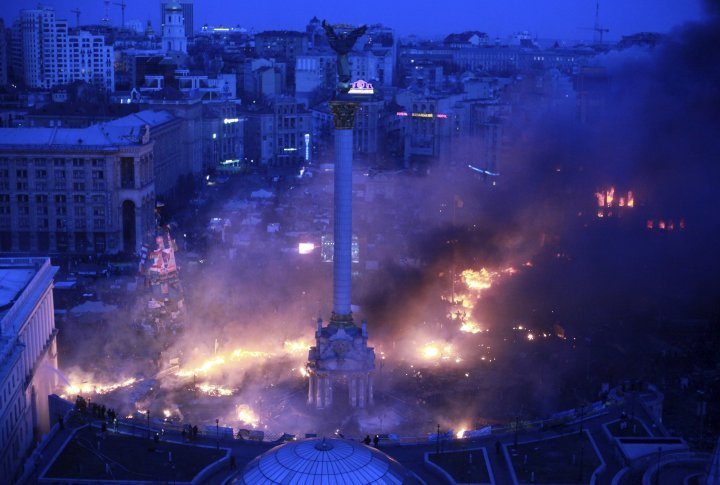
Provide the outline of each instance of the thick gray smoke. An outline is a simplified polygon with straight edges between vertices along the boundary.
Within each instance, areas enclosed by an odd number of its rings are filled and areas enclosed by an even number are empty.
[[[420,419],[438,419],[448,428],[464,416],[468,428],[478,425],[478,419],[511,419],[516,413],[539,414],[577,403],[577,395],[600,380],[622,376],[623,360],[612,350],[642,336],[657,317],[718,319],[718,264],[713,247],[720,238],[720,217],[716,202],[720,179],[720,25],[717,5],[711,5],[706,22],[681,26],[653,49],[635,48],[603,54],[593,62],[606,69],[607,81],[594,93],[601,106],[590,123],[579,123],[573,111],[558,111],[553,103],[516,107],[506,126],[509,142],[496,184],[472,174],[461,160],[442,160],[425,175],[368,176],[361,182],[366,196],[355,201],[354,225],[361,239],[362,263],[377,262],[377,270],[362,269],[354,284],[354,302],[362,306],[358,318],[367,317],[372,344],[389,359],[378,375],[378,389],[387,393],[379,408],[388,428],[412,406]],[[235,395],[195,407],[186,419],[212,421],[214,417],[237,427],[236,406],[248,405],[276,429],[342,424],[308,420],[303,395],[307,387],[300,373],[307,351],[289,352],[284,342],[313,339],[314,319],[331,315],[331,265],[297,255],[297,241],[260,231],[232,258],[223,244],[209,257],[210,267],[182,269],[182,278],[188,290],[189,326],[168,349],[158,344],[156,359],[166,362],[176,356],[190,369],[239,349],[267,354],[240,358],[210,378],[198,371],[195,378],[235,390]],[[277,222],[301,239],[304,228],[294,228],[295,211],[314,211],[331,219],[331,178],[317,176],[258,210],[263,224]],[[440,297],[465,290],[458,273],[466,269],[499,271],[512,266],[518,273],[501,276],[476,300],[470,316],[489,332],[475,335],[458,332],[458,323],[448,318],[450,305]],[[141,372],[152,357],[136,350],[145,338],[110,322],[101,340],[85,343],[100,356],[127,355],[123,368],[101,369],[125,377]],[[611,187],[634,192],[636,207],[619,218],[598,219],[595,192]],[[137,405],[174,409],[197,398],[186,390],[193,377],[160,383],[165,392],[152,394]],[[451,344],[463,363],[443,362],[438,367],[419,358],[418,349],[430,340]],[[674,220],[675,232],[647,230],[646,221]],[[569,340],[539,339],[542,332],[552,335],[565,330]],[[528,342],[527,331],[512,330],[522,324],[541,342]],[[367,197],[369,187],[385,196]],[[275,211],[278,204],[286,208],[280,217]],[[531,78],[512,89],[534,84]]]

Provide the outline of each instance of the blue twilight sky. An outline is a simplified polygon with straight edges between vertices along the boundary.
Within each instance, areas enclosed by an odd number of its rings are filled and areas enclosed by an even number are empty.
[[[393,28],[401,35],[416,34],[426,37],[439,37],[451,32],[478,30],[486,32],[492,37],[506,37],[513,32],[525,30],[541,38],[592,39],[592,31],[580,28],[594,26],[595,0],[348,0],[339,1],[321,0],[195,0],[195,28],[208,24],[238,25],[256,31],[282,28],[300,30],[314,14],[335,23],[381,23]],[[700,20],[704,17],[703,0],[600,0],[600,21],[602,26],[611,29],[606,39],[618,39],[623,35],[644,31],[666,32],[685,22]],[[75,15],[70,11],[77,8],[81,10],[81,23],[98,23],[104,12],[104,0],[0,0],[0,16],[9,25],[21,8],[33,8],[39,3],[55,7],[60,18],[67,18],[74,25]],[[159,25],[159,0],[126,0],[126,19],[150,20],[156,30]],[[109,0],[111,23],[120,25],[120,0]]]

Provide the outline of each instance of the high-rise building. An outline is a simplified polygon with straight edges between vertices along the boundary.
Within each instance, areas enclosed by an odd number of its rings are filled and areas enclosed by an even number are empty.
[[[194,34],[194,13],[193,11],[194,7],[193,0],[174,0],[170,1],[161,1],[160,5],[161,17],[160,25],[163,26],[167,22],[166,13],[165,15],[166,8],[169,4],[178,3],[181,8],[183,21],[182,19],[184,30],[184,34],[186,38],[192,38]]]
[[[113,46],[106,45],[104,36],[82,31],[70,33],[67,20],[56,20],[55,9],[48,7],[21,10],[20,17],[14,24],[13,59],[13,66],[16,77],[27,87],[46,89],[80,80],[99,85],[110,91],[114,91]]]
[[[165,5],[164,12],[162,30],[162,50],[167,53],[187,53],[187,42],[186,27],[184,24],[183,9],[177,0],[173,0]]]
[[[5,86],[8,82],[8,49],[5,25],[4,24],[3,19],[0,19],[0,87]]]
[[[51,266],[49,258],[0,258],[0,280],[3,284],[0,297],[0,483],[15,483],[22,470],[23,461],[36,442],[50,429],[50,422],[48,396],[54,392],[57,382],[57,354],[53,296],[52,292],[53,278],[58,268]]]

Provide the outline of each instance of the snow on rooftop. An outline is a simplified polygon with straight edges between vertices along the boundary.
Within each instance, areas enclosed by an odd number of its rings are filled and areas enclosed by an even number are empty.
[[[33,277],[36,272],[35,268],[16,268],[0,267],[0,309],[13,303],[17,298]]]
[[[145,110],[109,122],[97,124],[84,128],[63,128],[59,127],[51,128],[39,127],[17,128],[0,128],[0,145],[9,145],[13,146],[22,145],[53,146],[121,146],[137,144],[141,142],[144,126],[148,125],[152,127],[168,122],[175,117],[168,111]]]

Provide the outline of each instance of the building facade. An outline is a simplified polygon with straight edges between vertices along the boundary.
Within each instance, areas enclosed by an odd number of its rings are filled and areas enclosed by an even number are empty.
[[[245,138],[245,144],[246,158],[251,159],[254,163],[264,167],[293,166],[303,163],[306,158],[308,139],[305,135],[309,135],[312,130],[312,114],[291,97],[278,97],[273,99],[268,106],[258,110],[249,110],[243,114],[247,118]]]
[[[239,117],[238,112],[239,103],[228,101],[218,101],[216,102],[204,102],[203,107],[203,159],[204,163],[203,170],[205,174],[211,170],[217,170],[229,172],[235,172],[244,170],[246,166],[243,147],[244,118]]]
[[[85,128],[0,128],[0,252],[80,253],[103,253],[134,252],[139,249],[145,235],[155,225],[154,143],[150,138],[150,128],[146,123],[129,121],[125,124],[100,124]]]
[[[0,19],[0,87],[6,86],[8,82],[8,47],[6,31],[3,19]]]
[[[0,483],[14,483],[22,471],[22,463],[35,444],[50,428],[48,396],[54,392],[57,384],[57,353],[52,286],[57,268],[50,265],[50,258],[0,258],[0,278],[3,288],[0,298]]]
[[[336,64],[336,56],[329,53],[314,53],[297,56],[295,66],[295,81],[296,99],[307,106],[313,104],[313,94],[319,90],[326,90],[328,98],[335,86],[337,73]]]

